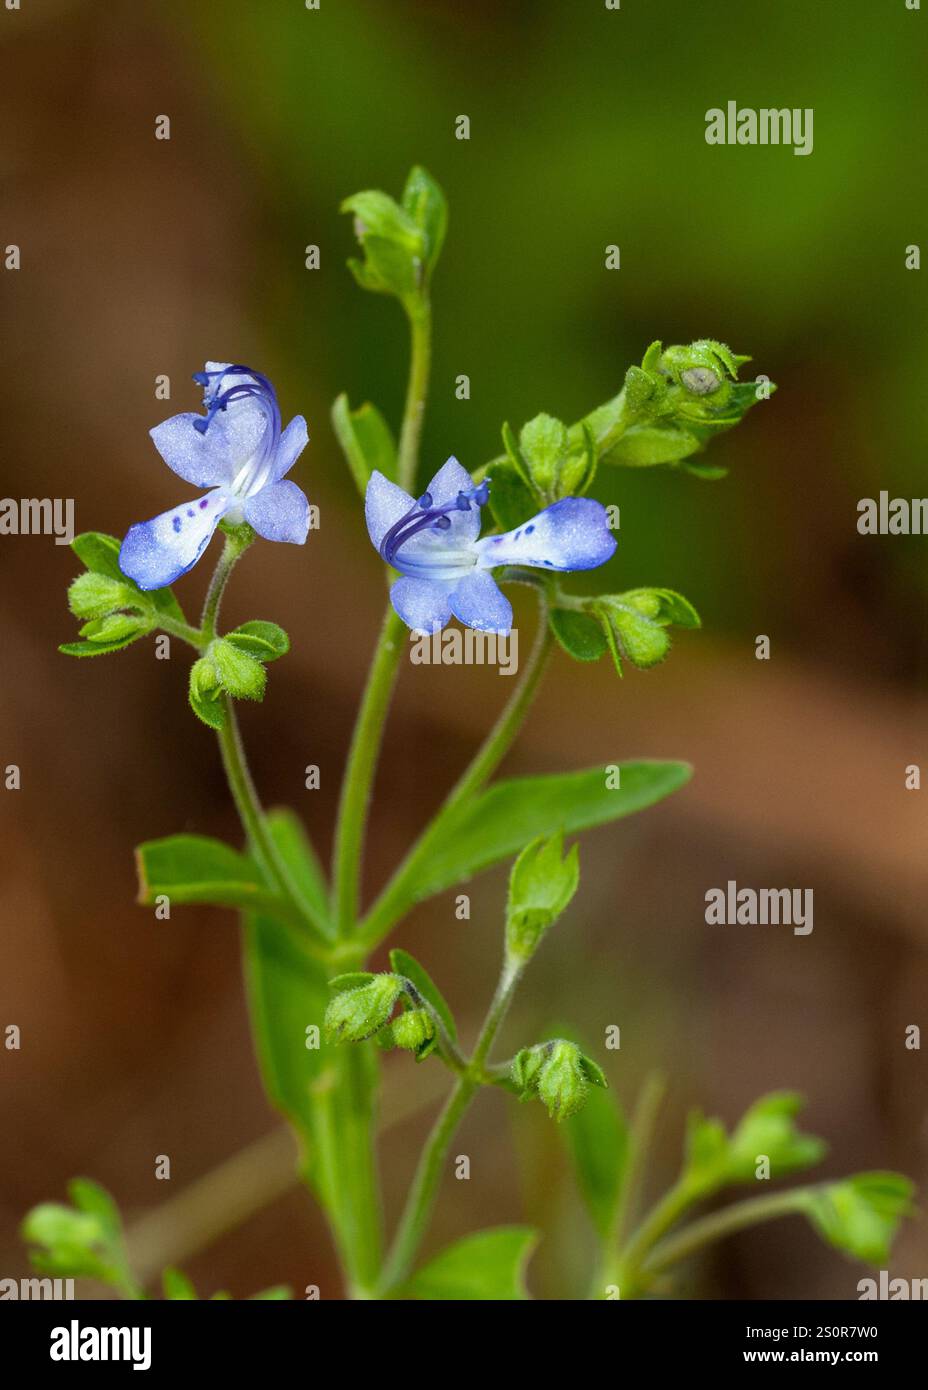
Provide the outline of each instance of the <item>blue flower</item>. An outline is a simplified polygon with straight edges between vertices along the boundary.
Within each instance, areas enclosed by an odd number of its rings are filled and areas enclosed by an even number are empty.
[[[452,457],[442,466],[418,501],[378,472],[372,474],[366,491],[365,508],[369,536],[387,564],[402,572],[390,591],[394,609],[406,624],[415,631],[432,632],[443,628],[454,614],[466,626],[489,632],[507,633],[512,627],[512,607],[488,571],[497,566],[512,565],[559,571],[590,569],[607,562],[617,545],[608,528],[605,507],[592,499],[568,497],[556,502],[513,531],[480,539],[480,508],[487,500],[489,488],[486,480],[476,487],[467,471]]]
[[[297,415],[282,432],[277,396],[268,378],[246,366],[207,362],[205,371],[194,374],[194,380],[204,388],[205,416],[190,412],[177,414],[149,431],[167,466],[191,485],[211,489],[203,496],[130,528],[120,549],[119,567],[145,591],[165,587],[192,568],[206,548],[220,519],[248,523],[265,539],[303,544],[310,526],[308,501],[298,485],[284,479],[308,441],[306,421]]]

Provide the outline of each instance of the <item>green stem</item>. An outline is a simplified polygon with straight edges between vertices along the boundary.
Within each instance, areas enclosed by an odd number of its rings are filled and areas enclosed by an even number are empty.
[[[427,855],[433,839],[440,831],[445,819],[466,799],[479,792],[496,769],[514,742],[537,692],[553,643],[547,621],[547,605],[544,593],[539,589],[539,624],[530,656],[516,687],[489,734],[469,765],[448,794],[430,825],[411,848],[393,874],[360,927],[358,941],[366,952],[372,951],[391,930],[406,901],[405,885]]]
[[[471,1058],[462,1074],[458,1078],[430,1134],[422,1153],[379,1285],[380,1296],[389,1297],[396,1293],[409,1276],[415,1257],[425,1233],[446,1165],[448,1151],[461,1120],[476,1092],[482,1084],[493,1084],[484,1065],[522,973],[522,967],[505,966]]]
[[[398,665],[403,646],[403,623],[388,603],[353,735],[343,781],[334,842],[333,871],[333,915],[339,935],[346,937],[353,931],[357,919],[365,828],[386,717],[398,672]]]
[[[680,1179],[654,1206],[633,1234],[626,1247],[621,1251],[618,1261],[615,1280],[623,1298],[632,1297],[636,1291],[638,1275],[645,1260],[654,1245],[703,1194],[694,1191],[688,1183]]]
[[[204,647],[215,638],[219,609],[225,589],[235,564],[255,538],[255,533],[250,526],[243,525],[224,532],[225,544],[208,587],[201,619],[201,640]]]
[[[746,1228],[790,1214],[804,1212],[808,1199],[810,1188],[798,1188],[757,1198],[747,1199],[704,1217],[683,1228],[678,1234],[656,1245],[645,1262],[645,1272],[648,1276],[656,1275],[687,1258],[706,1245]]]
[[[645,1081],[638,1098],[629,1132],[628,1159],[612,1224],[604,1239],[601,1264],[591,1292],[591,1298],[603,1298],[609,1285],[620,1285],[619,1252],[630,1219],[637,1209],[647,1155],[650,1148],[658,1112],[666,1090],[665,1078],[652,1074]]]
[[[157,616],[157,626],[167,633],[187,643],[199,652],[203,649],[204,644],[201,630],[181,621],[159,612]]]
[[[328,925],[299,890],[269,831],[267,820],[249,769],[234,704],[228,694],[223,693],[222,700],[225,716],[223,727],[217,733],[224,768],[229,786],[247,838],[259,863],[273,885],[284,897],[301,920],[320,936],[329,936]],[[226,534],[224,547],[209,584],[203,610],[200,635],[201,649],[205,650],[216,637],[216,628],[221,601],[235,564],[255,538],[251,527],[241,526]]]
[[[397,478],[399,486],[410,492],[414,492],[419,456],[419,451],[426,404],[431,363],[431,309],[429,299],[423,298],[420,305],[409,313],[411,337],[411,363],[399,445]]]
[[[342,785],[334,842],[333,867],[333,914],[339,934],[346,937],[353,931],[357,921],[366,823],[385,722],[404,644],[404,625],[388,603],[353,735]],[[411,347],[410,372],[398,454],[398,482],[409,491],[414,486],[429,379],[431,352],[431,314],[427,299],[418,311],[410,313]]]

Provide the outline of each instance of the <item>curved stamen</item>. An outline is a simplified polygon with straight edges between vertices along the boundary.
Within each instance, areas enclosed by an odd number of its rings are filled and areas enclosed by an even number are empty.
[[[470,511],[472,503],[479,508],[487,501],[489,487],[485,479],[478,487],[466,492],[460,491],[454,500],[436,507],[430,494],[425,492],[408,512],[399,518],[386,532],[379,547],[381,556],[387,564],[394,565],[400,550],[414,536],[425,530],[448,531],[451,525],[450,514],[459,511]]]
[[[193,379],[205,389],[206,416],[193,422],[194,427],[201,435],[206,433],[215,415],[237,401],[253,399],[265,416],[265,426],[259,448],[240,471],[233,484],[233,491],[244,495],[259,491],[267,482],[281,432],[281,415],[273,386],[267,377],[242,363],[211,371],[193,373]],[[238,381],[224,391],[218,390],[223,380],[230,376],[249,377],[250,381]]]

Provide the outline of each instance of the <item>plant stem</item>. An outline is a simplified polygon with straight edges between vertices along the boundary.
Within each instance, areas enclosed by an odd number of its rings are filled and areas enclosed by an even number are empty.
[[[704,1246],[745,1228],[789,1214],[801,1213],[807,1204],[810,1188],[798,1188],[757,1198],[750,1198],[708,1215],[683,1228],[678,1234],[656,1245],[645,1262],[644,1268],[647,1275],[655,1275],[687,1258]]]
[[[522,973],[522,967],[505,966],[471,1058],[464,1072],[460,1074],[433,1127],[422,1153],[378,1288],[379,1296],[388,1297],[397,1292],[408,1276],[427,1226],[445,1168],[449,1148],[462,1118],[478,1088],[489,1081],[485,1068],[486,1059]]]
[[[333,867],[333,915],[339,935],[346,938],[353,930],[357,919],[365,829],[385,720],[398,671],[399,658],[403,647],[403,623],[388,603],[353,735],[343,781],[334,844]]]
[[[636,1280],[640,1270],[653,1245],[664,1235],[699,1197],[686,1182],[680,1180],[656,1203],[637,1229],[619,1256],[615,1281],[619,1286],[622,1297],[631,1297],[636,1287]]]
[[[333,866],[333,914],[339,934],[346,937],[353,931],[357,920],[366,822],[386,718],[403,648],[404,625],[388,603],[354,730],[343,780],[334,841]],[[408,490],[414,487],[429,378],[431,355],[431,310],[426,299],[418,311],[410,313],[411,349],[410,373],[398,453],[398,482]]]
[[[223,692],[222,702],[225,713],[224,724],[217,734],[226,777],[247,838],[260,865],[274,887],[284,896],[303,922],[319,935],[329,936],[328,926],[300,892],[269,831],[267,820],[249,769],[234,704],[230,696]],[[251,527],[241,526],[226,534],[224,547],[209,584],[203,610],[200,634],[203,650],[216,638],[216,626],[222,598],[235,564],[255,538]]]
[[[429,300],[424,296],[419,306],[409,313],[411,337],[411,362],[398,453],[397,479],[399,486],[410,492],[414,492],[419,458],[419,453],[431,364],[431,308]]]
[[[215,638],[219,609],[225,589],[232,571],[237,561],[256,537],[253,529],[244,525],[225,532],[224,547],[209,584],[204,604],[201,620],[201,637],[204,648]]]
[[[552,642],[547,621],[547,606],[544,594],[539,590],[539,624],[530,656],[516,687],[483,744],[445,799],[435,817],[398,866],[360,927],[358,941],[367,952],[374,949],[390,931],[405,903],[405,885],[429,850],[433,838],[439,833],[446,817],[467,798],[479,792],[496,769],[515,740],[536,694],[545,669]]]
[[[612,1225],[604,1240],[600,1267],[590,1293],[591,1298],[603,1298],[609,1285],[619,1285],[619,1249],[629,1221],[637,1207],[646,1158],[650,1147],[658,1112],[666,1090],[666,1083],[662,1076],[651,1074],[645,1081],[639,1094],[630,1128],[628,1158]]]

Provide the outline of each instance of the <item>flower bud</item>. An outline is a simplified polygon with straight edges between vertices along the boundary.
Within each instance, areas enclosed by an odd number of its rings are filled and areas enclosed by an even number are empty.
[[[392,1024],[392,1039],[395,1046],[421,1054],[432,1049],[427,1046],[435,1039],[436,1029],[431,1014],[425,1008],[414,1008],[401,1013]]]
[[[368,983],[342,989],[331,1001],[326,1011],[324,1023],[327,1039],[334,1042],[361,1041],[374,1035],[387,1023],[404,984],[399,977],[391,974],[379,974],[372,977]]]
[[[519,1087],[522,1099],[528,1099],[535,1094],[545,1105],[550,1117],[560,1121],[576,1113],[584,1106],[589,1083],[604,1087],[608,1084],[600,1067],[582,1053],[576,1044],[562,1039],[556,1039],[522,1050],[514,1060],[511,1073],[514,1083]]]

